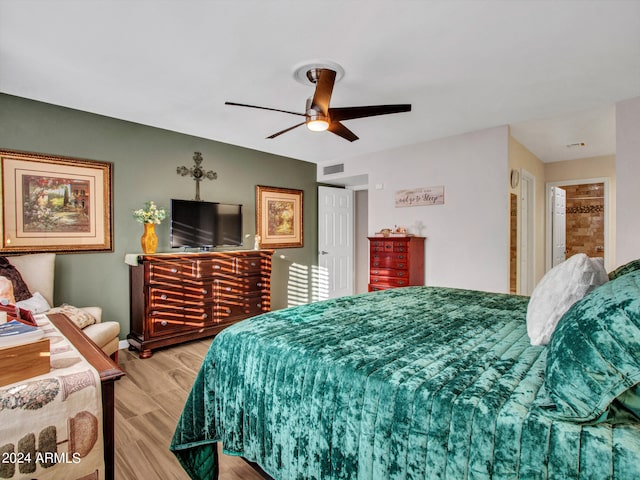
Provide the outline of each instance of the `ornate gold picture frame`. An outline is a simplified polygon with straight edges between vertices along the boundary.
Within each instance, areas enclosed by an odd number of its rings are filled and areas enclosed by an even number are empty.
[[[259,243],[260,248],[290,248],[303,247],[303,191],[292,189],[263,186],[257,185],[256,190],[256,231],[260,238]]]
[[[113,251],[112,224],[112,163],[32,153],[0,150],[0,157],[2,173],[2,218],[0,252],[10,253],[17,252],[53,252],[66,253],[96,251]]]

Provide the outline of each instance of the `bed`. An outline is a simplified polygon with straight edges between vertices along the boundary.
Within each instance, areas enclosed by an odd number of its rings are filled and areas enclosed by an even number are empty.
[[[618,276],[584,296],[563,315],[548,346],[531,346],[526,323],[529,297],[436,287],[409,287],[340,298],[267,313],[228,327],[215,338],[188,397],[170,447],[191,478],[217,479],[217,442],[223,442],[223,452],[255,462],[274,479],[578,479],[640,479],[640,264],[638,269]]]

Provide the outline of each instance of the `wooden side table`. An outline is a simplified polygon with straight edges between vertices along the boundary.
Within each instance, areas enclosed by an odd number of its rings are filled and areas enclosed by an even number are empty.
[[[115,448],[114,440],[115,408],[115,381],[125,374],[113,360],[109,357],[68,318],[63,314],[50,314],[46,316],[76,348],[79,352],[98,372],[101,382],[101,389],[103,413],[103,428],[105,471],[106,480],[114,480],[115,464],[114,454]]]

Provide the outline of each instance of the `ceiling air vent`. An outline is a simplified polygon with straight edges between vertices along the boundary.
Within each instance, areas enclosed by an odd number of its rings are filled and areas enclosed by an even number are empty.
[[[325,166],[323,170],[323,174],[326,175],[345,172],[344,171],[344,164],[335,164],[337,165]]]

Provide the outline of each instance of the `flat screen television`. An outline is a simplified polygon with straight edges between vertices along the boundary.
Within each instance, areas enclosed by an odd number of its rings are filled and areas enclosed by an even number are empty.
[[[202,201],[171,199],[171,248],[199,248],[204,250],[218,246],[241,246],[243,241],[242,232],[242,205],[236,204],[225,204]]]

